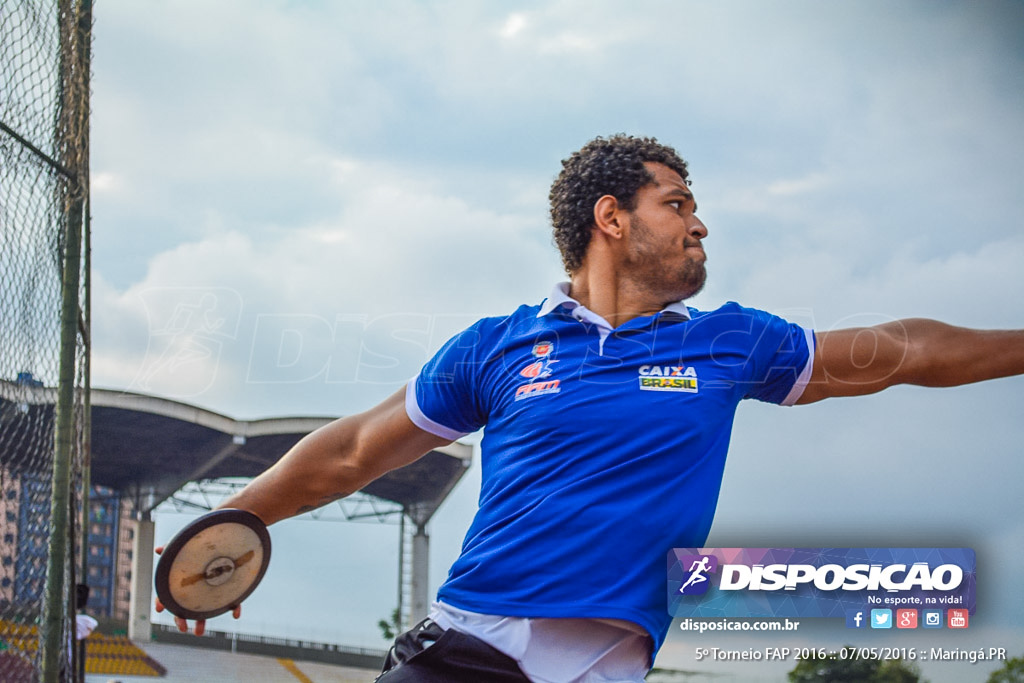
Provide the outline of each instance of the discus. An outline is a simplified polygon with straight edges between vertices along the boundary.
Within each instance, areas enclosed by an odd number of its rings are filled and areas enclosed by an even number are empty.
[[[182,529],[165,547],[159,559],[155,575],[155,586],[158,598],[167,610],[178,617],[195,620],[205,620],[232,610],[254,591],[265,573],[269,563],[271,547],[269,533],[265,524],[254,514],[239,509],[222,509],[203,515]]]

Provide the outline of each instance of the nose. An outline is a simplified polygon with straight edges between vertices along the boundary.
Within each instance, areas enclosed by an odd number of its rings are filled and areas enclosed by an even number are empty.
[[[695,216],[690,216],[690,222],[687,227],[687,231],[690,236],[700,240],[706,238],[708,234],[708,230],[701,220]]]

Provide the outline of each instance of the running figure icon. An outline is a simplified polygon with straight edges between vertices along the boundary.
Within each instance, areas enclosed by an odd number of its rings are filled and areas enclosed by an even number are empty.
[[[709,564],[711,558],[708,556],[702,556],[700,560],[692,563],[689,569],[690,574],[688,578],[682,585],[679,590],[680,593],[685,593],[688,587],[705,582],[709,579],[704,574],[712,569]]]

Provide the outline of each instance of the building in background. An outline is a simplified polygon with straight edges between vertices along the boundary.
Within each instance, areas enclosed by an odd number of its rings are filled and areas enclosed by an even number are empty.
[[[50,509],[49,482],[37,475],[17,474],[0,465],[0,605],[15,607],[42,604],[47,560],[47,544]],[[133,531],[131,521],[134,507],[130,499],[107,488],[96,486],[91,491],[89,504],[85,583],[90,586],[90,596],[86,611],[93,616],[128,619]]]
[[[6,467],[0,466],[0,605],[10,605],[14,599],[14,590],[16,575],[15,563],[17,558],[16,550],[18,541],[18,501],[20,497],[20,481],[10,477]]]
[[[50,507],[50,483],[36,474],[16,474],[6,467],[0,467],[0,540],[0,605],[37,605],[41,603],[43,595],[47,562]]]
[[[91,587],[87,611],[94,616],[110,617],[127,620],[129,607],[133,532],[132,518],[134,507],[130,499],[110,489],[94,485],[91,491],[89,504],[85,583]]]

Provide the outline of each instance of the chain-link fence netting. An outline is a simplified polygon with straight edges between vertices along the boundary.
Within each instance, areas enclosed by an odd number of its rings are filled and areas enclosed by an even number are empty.
[[[87,316],[82,297],[81,236],[87,213],[88,179],[88,89],[91,7],[86,0],[0,0],[0,679],[6,683],[42,680],[74,681],[74,668],[69,646],[73,636],[76,553],[75,539],[80,511],[87,425],[82,407],[88,354]]]

